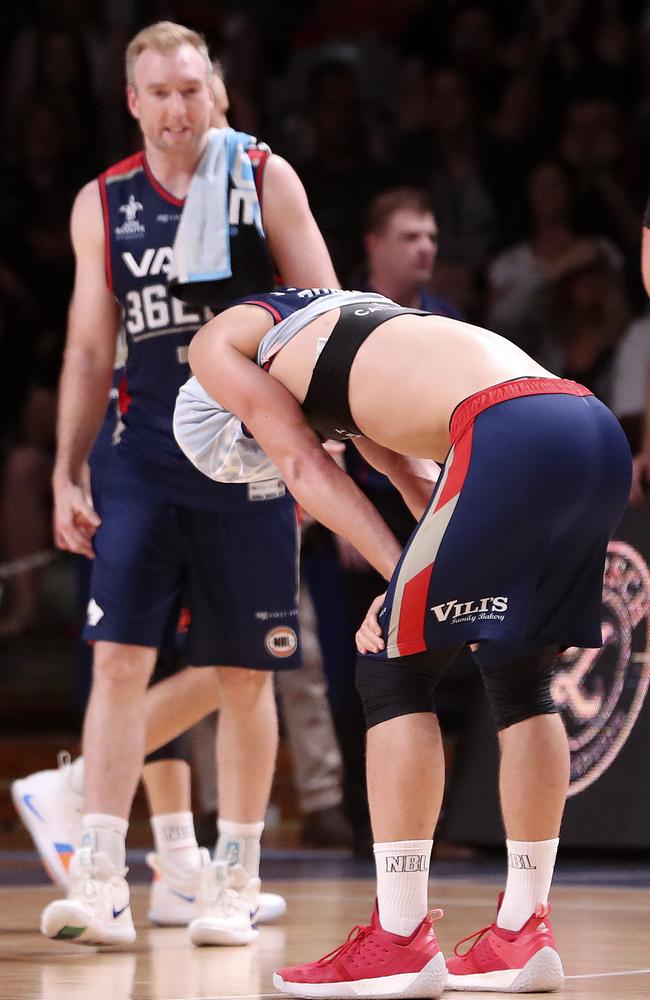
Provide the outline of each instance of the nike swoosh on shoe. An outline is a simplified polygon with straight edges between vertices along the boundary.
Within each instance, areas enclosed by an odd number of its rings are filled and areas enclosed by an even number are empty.
[[[35,796],[31,794],[23,795],[23,800],[27,808],[38,818],[43,822],[46,822],[44,818],[34,805],[32,801]]]
[[[183,900],[191,904],[196,901],[196,895],[186,895],[178,891],[169,889],[170,894],[174,895]]]

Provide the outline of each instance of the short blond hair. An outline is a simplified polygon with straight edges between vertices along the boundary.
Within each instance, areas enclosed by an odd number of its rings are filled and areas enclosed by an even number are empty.
[[[166,54],[172,53],[185,44],[193,46],[199,53],[204,60],[207,80],[211,79],[213,69],[208,47],[204,37],[199,33],[182,25],[169,21],[159,21],[143,29],[134,36],[127,46],[125,57],[126,80],[130,86],[134,86],[134,66],[137,59],[143,51],[151,49],[159,53]]]

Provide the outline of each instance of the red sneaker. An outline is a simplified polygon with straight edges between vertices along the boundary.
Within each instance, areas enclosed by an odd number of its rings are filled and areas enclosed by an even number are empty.
[[[447,978],[444,958],[437,943],[433,923],[443,915],[441,910],[430,911],[411,936],[405,937],[387,932],[380,925],[376,904],[370,926],[355,927],[344,944],[316,962],[280,969],[274,974],[273,983],[277,989],[292,996],[307,998],[355,997],[361,996],[366,1000],[385,998],[438,998],[442,994]]]
[[[519,931],[510,931],[499,927],[494,923],[460,941],[454,950],[456,956],[447,961],[448,975],[447,990],[495,991],[515,993],[556,991],[562,986],[564,979],[562,964],[556,949],[552,928],[548,917],[550,909],[549,904],[539,904],[535,912]],[[467,952],[459,953],[459,945],[476,938]],[[499,908],[502,900],[502,894],[499,898]]]

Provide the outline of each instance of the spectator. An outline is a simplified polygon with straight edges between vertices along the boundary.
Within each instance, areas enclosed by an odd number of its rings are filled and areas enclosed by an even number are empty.
[[[571,268],[555,283],[553,304],[548,332],[539,347],[538,358],[542,365],[553,365],[564,377],[578,381],[609,405],[611,397],[614,355],[629,321],[630,308],[620,274],[612,266],[605,254],[595,244],[586,246]]]
[[[618,271],[622,265],[622,257],[613,244],[602,238],[590,239],[579,233],[575,218],[575,194],[568,170],[558,160],[546,159],[539,162],[530,175],[528,183],[528,204],[529,232],[526,240],[505,250],[494,259],[488,270],[488,282],[490,292],[488,322],[524,349],[534,354],[549,325],[550,289],[553,283],[582,260],[592,247],[597,247]]]
[[[516,149],[486,134],[476,108],[474,98],[466,78],[452,66],[434,70],[430,82],[429,125],[425,131],[407,135],[399,159],[401,179],[429,190],[435,203],[441,232],[439,251],[441,262],[463,263],[474,268],[482,267],[490,253],[515,231],[517,224],[521,171]]]
[[[359,236],[363,211],[371,197],[386,184],[387,169],[372,153],[364,120],[364,110],[358,81],[353,67],[348,62],[333,60],[316,65],[309,80],[310,108],[309,121],[311,126],[313,146],[310,154],[299,170],[315,217],[325,238],[337,273],[344,284],[361,256]]]

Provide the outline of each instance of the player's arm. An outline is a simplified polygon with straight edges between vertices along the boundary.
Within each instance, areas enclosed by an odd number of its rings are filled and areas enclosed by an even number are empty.
[[[192,370],[207,392],[223,406],[241,419],[260,445],[278,467],[291,493],[301,506],[333,531],[349,539],[383,577],[389,578],[401,552],[400,546],[372,504],[325,450],[308,424],[295,398],[279,383],[256,365],[248,352],[243,354],[239,347],[248,340],[247,324],[255,324],[258,317],[251,317],[250,307],[240,306],[227,311],[207,324],[192,340],[188,357]],[[232,343],[235,335],[239,346]]]
[[[355,445],[365,459],[377,470],[387,476],[402,496],[414,517],[419,520],[427,506],[440,473],[440,468],[436,461],[403,455],[360,436],[353,439]]]
[[[295,171],[288,162],[276,155],[270,155],[266,164],[263,181],[263,222],[270,251],[285,284],[297,287],[339,287],[339,281],[334,270],[325,242],[312,214],[303,185]]]
[[[85,462],[105,414],[112,378],[116,340],[119,324],[119,309],[106,283],[103,217],[98,183],[94,181],[84,187],[75,199],[71,219],[71,236],[75,259],[75,280],[68,318],[67,337],[60,383],[57,425],[57,450],[53,477],[55,542],[59,547],[92,556],[91,538],[100,521],[93,509],[85,482]]]

